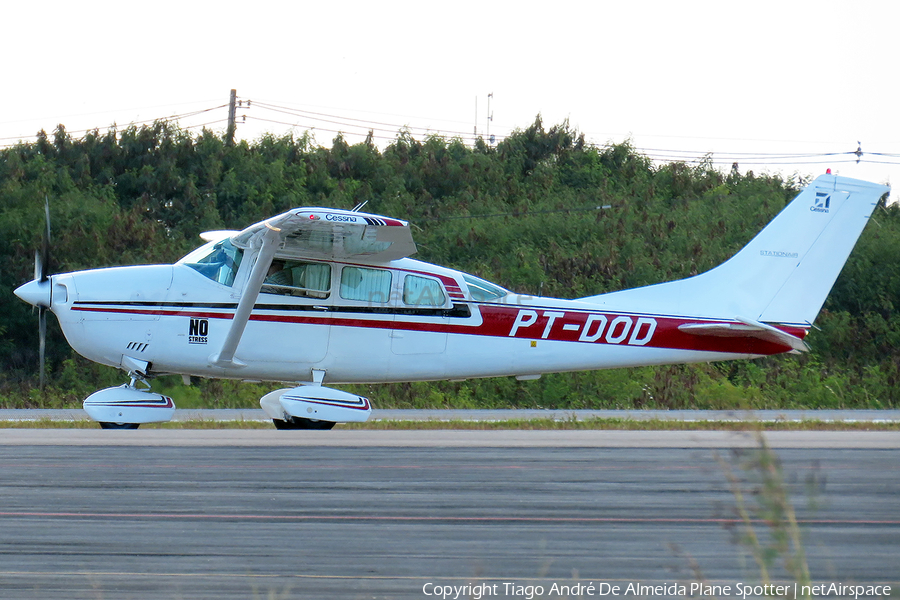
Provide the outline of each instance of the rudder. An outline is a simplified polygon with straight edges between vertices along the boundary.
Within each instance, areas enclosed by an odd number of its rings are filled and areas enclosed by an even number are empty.
[[[741,318],[753,321],[809,326],[815,318],[880,198],[890,189],[886,186],[832,175],[824,175],[817,178],[781,211],[766,227],[732,258],[711,270],[691,278],[581,299],[586,302],[608,306],[609,310],[729,319]]]

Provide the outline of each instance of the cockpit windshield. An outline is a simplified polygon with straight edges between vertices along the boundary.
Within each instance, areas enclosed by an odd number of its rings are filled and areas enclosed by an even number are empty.
[[[229,238],[216,242],[211,242],[195,250],[180,260],[177,264],[183,264],[197,271],[206,277],[223,285],[232,286],[243,256],[243,250],[233,246]]]
[[[474,276],[465,273],[463,277],[468,287],[471,298],[475,301],[481,301],[486,302],[496,300],[507,295],[508,291],[500,287]]]

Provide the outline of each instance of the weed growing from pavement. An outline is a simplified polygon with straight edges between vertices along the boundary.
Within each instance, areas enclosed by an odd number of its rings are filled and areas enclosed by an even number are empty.
[[[743,476],[736,472],[732,465],[721,457],[717,457],[732,494],[737,521],[734,525],[737,544],[751,555],[759,572],[760,583],[764,586],[778,583],[772,573],[780,567],[791,583],[797,583],[801,590],[810,585],[811,579],[800,528],[784,477],[779,457],[768,445],[762,431],[757,431],[758,448],[750,451],[735,451],[734,456]],[[807,482],[810,504],[814,505],[815,495],[821,483],[815,471]],[[753,503],[748,501],[748,496],[753,499]]]

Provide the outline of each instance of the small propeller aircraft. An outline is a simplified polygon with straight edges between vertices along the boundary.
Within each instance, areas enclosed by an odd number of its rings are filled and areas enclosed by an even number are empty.
[[[818,177],[732,259],[709,271],[686,279],[574,300],[555,299],[516,294],[472,275],[408,258],[417,251],[407,221],[359,212],[324,208],[297,208],[240,231],[213,231],[200,235],[207,243],[172,265],[118,267],[50,275],[46,271],[48,246],[36,258],[35,279],[14,291],[22,299],[39,308],[43,349],[47,308],[55,314],[70,345],[88,359],[126,371],[131,382],[94,393],[84,401],[85,411],[105,428],[136,428],[139,424],[171,420],[175,408],[171,398],[151,392],[147,379],[163,374],[294,383],[295,387],[272,391],[259,401],[279,429],[329,429],[337,422],[364,422],[372,411],[368,399],[323,385],[513,376],[527,381],[545,373],[749,358],[807,350],[804,339],[871,214],[889,187],[832,175]]]

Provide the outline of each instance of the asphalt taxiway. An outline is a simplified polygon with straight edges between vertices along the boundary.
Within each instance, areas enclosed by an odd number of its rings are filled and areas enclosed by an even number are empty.
[[[756,507],[760,471],[751,467],[758,441],[753,435],[719,432],[374,431],[176,430],[0,430],[0,598],[425,598],[422,586],[475,584],[568,585],[577,581],[619,584],[705,580],[730,584],[759,581],[759,571],[747,546],[738,541],[743,528],[726,472],[741,478],[748,507]],[[900,491],[900,436],[891,432],[774,432],[765,435],[783,465],[784,480],[804,536],[804,549],[814,581],[897,582],[900,578],[898,495]],[[763,544],[775,540],[764,520],[752,521]],[[771,567],[776,579],[789,577],[782,567]]]
[[[373,409],[369,421],[482,421],[535,420],[580,421],[595,419],[645,421],[651,420],[697,422],[791,422],[808,421],[831,422],[900,422],[900,410],[889,409],[831,410],[827,409],[809,410],[630,410],[493,409]],[[260,409],[176,409],[173,421],[228,421],[267,422],[271,419]],[[0,409],[0,421],[73,421],[90,420],[84,409]]]

